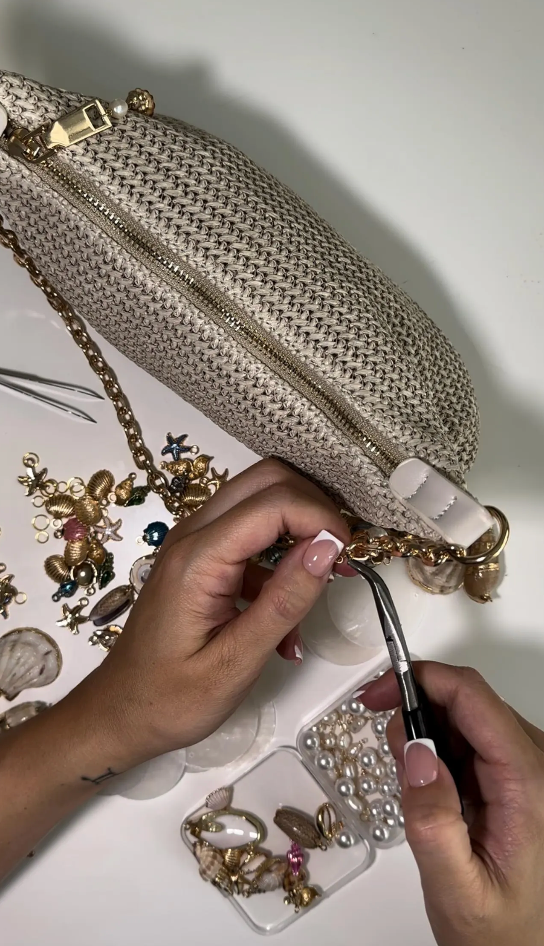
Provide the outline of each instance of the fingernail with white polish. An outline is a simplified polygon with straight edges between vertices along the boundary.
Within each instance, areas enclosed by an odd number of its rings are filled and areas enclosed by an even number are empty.
[[[361,702],[361,698],[368,689],[372,683],[368,683],[357,689],[353,694],[352,698]]]
[[[406,743],[404,750],[404,763],[407,780],[412,788],[423,787],[435,781],[438,775],[438,761],[435,745],[433,739],[421,738]]]
[[[301,638],[298,635],[294,644],[295,659],[294,663],[298,666],[302,664],[303,660],[303,643]]]
[[[342,551],[344,547],[343,543],[333,535],[326,530],[322,530],[311,543],[303,557],[303,564],[307,571],[311,573],[314,577],[322,577],[332,570],[335,561]]]

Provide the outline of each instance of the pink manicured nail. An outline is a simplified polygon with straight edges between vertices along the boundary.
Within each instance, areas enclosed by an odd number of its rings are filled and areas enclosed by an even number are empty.
[[[311,573],[314,577],[323,577],[331,571],[336,559],[344,548],[343,543],[333,535],[326,530],[322,530],[311,543],[306,552],[303,558],[303,564],[307,571]]]
[[[301,638],[298,634],[294,643],[295,660],[294,661],[297,666],[301,665],[303,661],[303,643]]]
[[[411,787],[423,787],[435,781],[438,774],[438,763],[436,749],[432,739],[419,739],[408,742],[404,749],[404,759],[405,771],[408,782]]]

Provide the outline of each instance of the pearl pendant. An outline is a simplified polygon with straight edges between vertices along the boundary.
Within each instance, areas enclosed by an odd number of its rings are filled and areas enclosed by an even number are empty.
[[[336,841],[337,846],[341,848],[346,849],[352,847],[356,842],[355,837],[352,832],[344,828],[337,836]]]
[[[310,731],[305,733],[302,738],[302,743],[303,747],[306,751],[311,752],[316,751],[319,747],[319,738],[317,734]]]
[[[350,796],[355,794],[355,784],[353,779],[344,777],[339,779],[336,783],[336,790],[340,796],[346,798]]]
[[[125,118],[128,112],[128,106],[126,101],[121,99],[114,99],[109,106],[109,111],[112,118],[118,120]]]
[[[335,764],[335,759],[333,754],[329,751],[322,751],[317,755],[316,762],[317,767],[323,771],[329,771],[333,769]]]

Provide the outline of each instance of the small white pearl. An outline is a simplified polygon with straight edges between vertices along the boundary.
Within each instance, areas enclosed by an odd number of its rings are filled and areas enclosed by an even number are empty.
[[[395,779],[396,779],[397,773],[396,763],[394,759],[388,763],[387,768],[387,773],[390,778]]]
[[[348,728],[351,733],[356,734],[360,732],[364,728],[365,724],[365,720],[360,717],[354,717],[350,719],[348,724]]]
[[[0,135],[4,133],[8,123],[8,114],[5,108],[0,104]]]
[[[360,750],[360,744],[355,743],[346,750],[346,755],[350,760],[357,761],[359,756]]]
[[[352,847],[356,842],[355,837],[352,832],[344,828],[338,835],[336,839],[336,843],[338,847],[345,849]]]
[[[341,748],[347,750],[352,745],[353,739],[351,733],[343,731],[337,738],[337,745]]]
[[[334,767],[335,763],[335,759],[332,753],[328,751],[322,751],[317,755],[316,762],[317,767],[322,770],[326,771],[330,770]]]
[[[123,118],[127,115],[128,111],[128,106],[126,101],[121,99],[114,99],[109,106],[109,110],[111,117],[118,120]]]
[[[348,707],[349,713],[355,716],[360,716],[365,714],[366,710],[363,704],[356,699],[352,699],[348,702]]]
[[[341,714],[344,715],[348,715],[350,712],[350,706],[349,702],[345,701],[340,705],[339,709]]]
[[[367,776],[363,776],[359,781],[359,790],[362,794],[369,795],[376,791],[376,781],[372,778]]]
[[[302,744],[304,749],[309,752],[316,751],[319,747],[319,739],[318,734],[310,731],[303,734],[302,739]]]
[[[391,835],[390,830],[385,824],[377,824],[372,828],[371,835],[373,840],[378,843],[385,843],[389,840]]]
[[[391,757],[391,750],[386,738],[379,740],[378,745],[378,749],[382,757]]]
[[[321,735],[321,744],[322,748],[327,749],[331,749],[335,748],[336,744],[336,738],[334,734],[329,732],[330,733],[325,733]]]
[[[385,780],[380,783],[379,790],[382,795],[387,797],[391,797],[395,795],[397,790],[397,785],[390,780]]]
[[[344,777],[351,779],[355,779],[358,773],[358,769],[357,765],[353,762],[346,762],[343,766],[342,773]]]
[[[405,820],[404,815],[401,810],[398,816],[397,821],[398,826],[403,830],[404,830],[405,826]]]
[[[376,717],[372,722],[371,727],[376,736],[381,737],[385,736],[387,723],[382,717]]]
[[[379,780],[383,778],[386,774],[386,769],[384,765],[380,763],[378,763],[370,767],[369,771],[372,776]]]
[[[336,790],[340,796],[344,797],[348,797],[355,794],[355,784],[353,780],[349,778],[343,778],[339,779],[336,783]]]
[[[382,818],[383,814],[383,804],[381,800],[376,799],[371,801],[368,807],[370,818],[374,820],[378,820]]]
[[[362,800],[356,795],[352,795],[346,799],[346,803],[350,810],[357,814],[361,814],[364,810],[364,804]]]
[[[360,753],[359,760],[362,767],[366,769],[370,769],[371,768],[378,763],[378,759],[377,754],[375,751],[376,750],[364,748]]]
[[[400,810],[400,806],[398,802],[395,798],[386,798],[383,803],[382,808],[384,816],[389,817],[398,817]]]
[[[322,717],[321,723],[325,726],[334,726],[338,721],[338,715],[336,711],[332,710],[331,712]]]

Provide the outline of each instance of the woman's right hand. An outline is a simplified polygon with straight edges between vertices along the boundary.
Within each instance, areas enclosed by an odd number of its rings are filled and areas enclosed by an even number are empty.
[[[407,836],[419,868],[428,916],[439,946],[541,946],[544,941],[544,733],[510,709],[475,670],[425,662],[415,664],[416,675],[450,741],[450,748],[466,810],[463,818],[456,785],[446,766],[421,744],[411,743],[405,756],[406,739],[401,715],[398,711],[389,724],[388,740],[397,761]],[[391,671],[367,688],[360,698],[369,709],[384,710],[400,705],[399,691]]]

